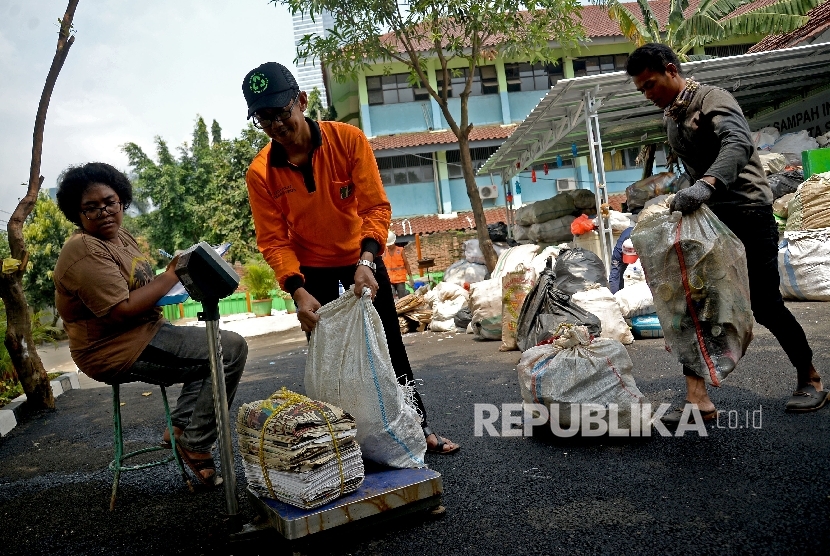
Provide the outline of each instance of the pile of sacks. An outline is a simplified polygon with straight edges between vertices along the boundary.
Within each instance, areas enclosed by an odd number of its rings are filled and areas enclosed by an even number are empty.
[[[443,281],[424,295],[424,301],[430,305],[432,310],[432,319],[429,325],[429,329],[438,332],[456,331],[456,315],[461,311],[467,308],[470,295],[468,291],[461,286],[450,282]]]
[[[528,241],[540,243],[558,243],[572,240],[571,224],[577,216],[584,214],[591,216],[596,214],[596,202],[594,194],[588,189],[577,189],[558,194],[552,198],[531,203],[518,209],[515,214],[514,238],[517,242]]]
[[[830,301],[830,173],[815,174],[799,185],[796,192],[776,200],[773,205],[773,210],[777,217],[786,219],[785,238],[779,246],[778,261],[780,280],[780,291],[785,299],[821,301]]]
[[[350,415],[334,405],[312,400],[283,388],[268,399],[244,404],[239,409],[237,423],[239,447],[248,484],[261,494],[304,509],[311,509],[324,505],[341,496],[356,491],[365,478],[361,450],[355,439],[357,433],[354,419]]]

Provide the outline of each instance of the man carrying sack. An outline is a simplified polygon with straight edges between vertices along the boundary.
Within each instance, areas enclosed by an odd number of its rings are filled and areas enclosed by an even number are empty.
[[[651,43],[638,48],[629,57],[626,69],[638,90],[663,110],[669,145],[681,159],[694,184],[677,192],[670,208],[688,215],[705,203],[715,214],[743,243],[746,254],[752,312],[757,322],[768,328],[777,339],[797,371],[797,388],[786,404],[786,411],[799,412],[815,411],[825,404],[827,395],[812,361],[812,352],[802,327],[784,304],[779,288],[777,257],[778,229],[771,210],[773,197],[750,133],[749,126],[735,98],[725,90],[699,83],[692,78],[683,78],[678,57],[668,46]],[[686,403],[697,405],[704,420],[714,419],[717,413],[706,389],[705,380],[684,366],[687,390]],[[668,425],[679,422],[682,411],[674,411],[663,419]]]
[[[368,287],[387,338],[392,365],[400,381],[411,383],[414,379],[400,332],[388,273],[381,259],[391,218],[391,207],[383,189],[376,161],[367,139],[358,128],[344,123],[325,121],[317,122],[303,116],[308,101],[306,92],[300,90],[293,75],[281,64],[268,62],[250,71],[244,78],[242,88],[248,107],[248,117],[273,140],[251,162],[246,178],[259,249],[276,274],[281,288],[293,296],[303,332],[311,333],[319,319],[318,308],[338,298],[340,282],[347,290],[353,283],[355,295],[359,296]],[[423,418],[423,429],[429,452],[447,454],[458,450],[460,446],[433,433],[426,423],[426,411],[416,391],[415,402]]]

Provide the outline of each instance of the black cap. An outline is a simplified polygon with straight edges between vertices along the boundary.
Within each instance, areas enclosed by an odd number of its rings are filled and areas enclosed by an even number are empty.
[[[245,77],[242,85],[242,89],[248,106],[248,119],[257,111],[264,108],[284,108],[292,101],[299,91],[299,87],[292,73],[283,65],[273,62],[268,62],[250,71]]]

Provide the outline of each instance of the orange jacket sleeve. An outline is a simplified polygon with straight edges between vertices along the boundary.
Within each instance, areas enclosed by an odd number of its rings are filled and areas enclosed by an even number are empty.
[[[391,219],[391,206],[383,188],[376,160],[368,140],[362,132],[354,133],[355,141],[353,152],[352,181],[355,185],[358,204],[358,214],[363,222],[360,239],[361,243],[365,238],[374,239],[381,246],[377,256],[382,255],[385,250],[387,235]]]
[[[256,158],[247,171],[246,180],[255,228],[258,249],[274,271],[281,288],[284,288],[285,281],[293,275],[301,275],[299,261],[290,243],[288,235],[288,228],[285,216],[272,201],[265,184],[265,176],[267,171],[269,146],[265,148]]]

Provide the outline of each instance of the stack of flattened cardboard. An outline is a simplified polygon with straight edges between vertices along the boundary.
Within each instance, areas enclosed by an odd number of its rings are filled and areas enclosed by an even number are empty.
[[[305,509],[316,508],[357,489],[365,477],[361,451],[355,440],[356,426],[353,417],[334,405],[312,400],[283,388],[267,400],[252,402],[241,406],[238,414],[237,425],[239,446],[248,483],[263,494]]]

